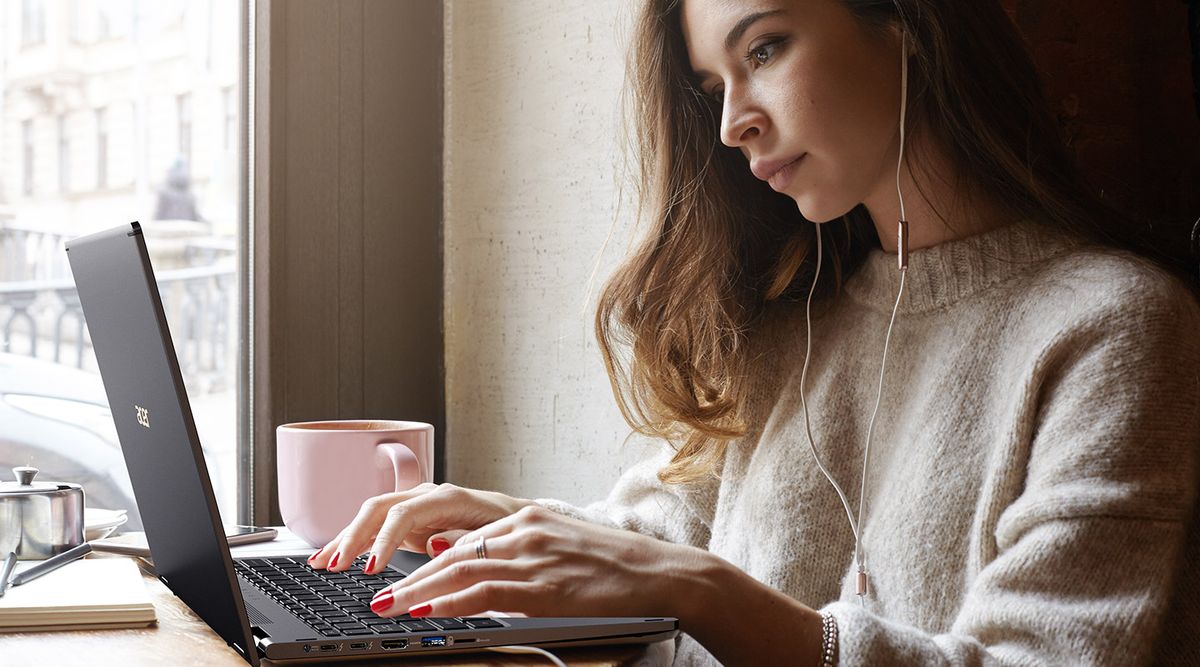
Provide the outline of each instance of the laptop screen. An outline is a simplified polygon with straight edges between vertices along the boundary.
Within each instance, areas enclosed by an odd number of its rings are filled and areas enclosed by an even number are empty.
[[[69,261],[155,565],[161,580],[217,633],[255,665],[258,660],[204,459],[140,226],[134,223],[66,243]]]

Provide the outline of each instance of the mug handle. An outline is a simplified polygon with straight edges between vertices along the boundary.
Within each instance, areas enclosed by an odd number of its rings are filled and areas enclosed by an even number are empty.
[[[414,453],[406,446],[400,443],[390,442],[386,442],[376,445],[386,453],[393,466],[395,482],[395,491],[407,490],[422,483],[422,479],[419,461]]]

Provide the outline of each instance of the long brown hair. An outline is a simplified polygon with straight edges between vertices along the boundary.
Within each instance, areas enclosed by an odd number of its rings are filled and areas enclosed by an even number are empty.
[[[770,301],[794,298],[813,281],[815,235],[820,232],[829,257],[823,264],[820,297],[830,298],[879,242],[869,213],[860,205],[833,223],[807,225],[793,201],[752,176],[740,151],[722,146],[718,134],[720,109],[694,86],[680,23],[681,0],[647,0],[637,16],[626,75],[638,177],[638,217],[648,222],[647,235],[601,291],[595,323],[596,333],[617,401],[627,422],[639,433],[669,439],[677,453],[659,476],[666,483],[687,483],[717,470],[729,443],[747,433],[743,415],[751,384],[749,343]],[[964,206],[982,198],[1004,204],[1014,219],[1027,219],[1072,232],[1094,242],[1144,250],[1130,224],[1100,201],[1082,181],[1063,142],[1024,42],[997,0],[978,0],[965,9],[959,0],[840,0],[869,31],[901,25],[915,44],[910,62],[909,119],[952,159]],[[924,175],[910,162],[919,190]]]

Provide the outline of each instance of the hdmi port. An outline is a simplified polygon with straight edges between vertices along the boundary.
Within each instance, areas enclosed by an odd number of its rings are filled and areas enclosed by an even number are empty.
[[[381,647],[385,650],[399,650],[407,648],[408,644],[408,640],[404,639],[397,640],[383,640],[381,643]]]

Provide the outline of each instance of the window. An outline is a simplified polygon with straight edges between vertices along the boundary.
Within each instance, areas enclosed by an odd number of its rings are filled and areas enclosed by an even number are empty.
[[[21,36],[21,42],[24,47],[39,45],[45,42],[45,6],[43,0],[23,0],[21,12],[22,23]]]
[[[26,196],[32,196],[34,192],[34,155],[34,120],[27,119],[22,122],[22,159],[23,163],[22,170],[22,193]]]
[[[107,109],[98,107],[95,111],[96,143],[96,190],[102,190],[108,185],[108,128]]]
[[[131,35],[134,18],[134,12],[132,0],[106,0],[95,3],[96,11],[96,26],[97,38],[101,40],[120,39],[126,39]],[[138,6],[143,13],[152,8],[153,3],[141,2]],[[222,0],[214,0],[215,3]],[[139,19],[144,17],[139,15]]]
[[[72,43],[79,43],[84,41],[81,10],[81,0],[70,0],[67,4],[68,28],[68,32],[69,38]]]
[[[201,11],[183,11],[187,3],[175,2],[164,10],[156,0],[84,0],[60,4],[72,13],[46,23],[42,2],[21,0],[20,11],[0,12],[0,35],[31,35],[68,49],[7,50],[0,77],[0,143],[0,299],[0,478],[15,465],[32,464],[40,469],[39,480],[82,483],[89,507],[131,510],[130,529],[141,524],[63,246],[66,240],[138,219],[144,228],[177,354],[221,513],[229,524],[237,521],[237,405],[240,314],[239,269],[241,214],[238,179],[246,177],[238,139],[242,20],[242,0],[206,0]],[[222,55],[205,68],[181,67],[180,63],[204,63],[208,49]],[[220,151],[222,126],[236,135],[225,140],[232,150]],[[194,135],[211,127],[213,151],[206,149],[207,135]],[[161,81],[173,86],[164,96]]]
[[[234,87],[230,86],[222,90],[223,100],[224,119],[223,134],[223,147],[225,151],[232,151],[236,149],[238,125],[238,98]]]
[[[185,164],[191,164],[192,113],[191,94],[185,93],[176,96],[176,105],[178,136],[177,143],[179,155]]]
[[[57,119],[59,192],[66,195],[70,190],[70,144],[68,134],[67,114],[60,114]]]

